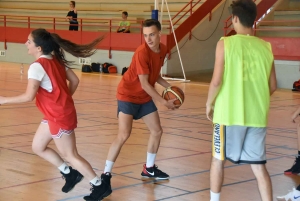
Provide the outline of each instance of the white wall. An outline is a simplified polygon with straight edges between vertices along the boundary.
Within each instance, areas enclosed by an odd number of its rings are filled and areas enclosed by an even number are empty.
[[[192,30],[193,35],[199,39],[209,39],[205,41],[197,41],[194,37],[190,40],[187,41],[188,35],[183,38],[179,43],[180,48],[186,41],[186,44],[180,50],[184,67],[187,74],[192,74],[196,72],[207,71],[212,71],[213,68],[216,43],[224,34],[223,28],[225,19],[230,16],[228,8],[233,0],[223,0],[214,10],[212,13],[212,20],[208,21],[208,16],[202,20],[202,22]],[[92,62],[99,62],[101,63],[108,62],[112,63],[118,67],[118,72],[121,72],[122,68],[130,64],[133,52],[119,51],[112,51],[112,59],[108,59],[108,50],[98,50],[96,54],[92,56]],[[6,57],[0,57],[0,61],[31,63],[34,59],[30,56],[27,55],[27,51],[25,46],[21,44],[8,43],[8,49],[6,52]],[[179,74],[183,75],[177,52],[171,55],[171,59],[166,62],[163,69],[163,73],[168,75]],[[76,58],[66,53],[67,59],[78,62]],[[0,42],[0,50],[3,50],[3,43]],[[82,67],[78,65],[73,67],[79,68]],[[176,51],[176,48],[173,48],[172,52]],[[17,51],[18,56],[14,55]],[[214,35],[210,36],[214,31]]]
[[[112,51],[112,59],[109,59],[108,54],[108,50],[97,50],[97,51],[92,57],[91,55],[92,62],[97,62],[101,63],[108,62],[114,64],[118,69],[118,73],[121,73],[123,67],[127,67],[130,65],[134,52],[124,51]],[[35,61],[35,59],[31,56],[27,54],[27,49],[25,45],[24,44],[12,43],[7,43],[6,57],[0,57],[0,61],[6,62],[10,62],[19,63],[29,64]],[[81,65],[79,65],[79,59],[73,56],[66,52],[66,56],[67,60],[74,61],[75,65],[71,67],[81,69]],[[4,46],[3,42],[0,42],[0,50],[4,50]],[[165,63],[164,70],[166,67],[167,63],[166,65]]]
[[[214,63],[215,55],[215,51],[216,45],[218,41],[224,34],[223,27],[224,29],[224,22],[230,15],[228,8],[232,2],[232,0],[223,0],[215,9],[212,13],[212,19],[210,22],[207,15],[192,31],[193,36],[201,40],[206,40],[204,41],[199,41],[193,37],[191,40],[188,40],[188,34],[178,43],[179,47],[182,47],[180,50],[184,68],[187,75],[192,74],[198,72],[211,70],[212,71]],[[173,54],[172,53],[171,58],[168,63],[167,75],[177,75],[182,74],[179,58],[177,52]],[[176,51],[176,48],[173,48],[172,52]],[[186,42],[184,46],[183,45]]]
[[[228,9],[232,1],[233,0],[225,0],[214,10],[212,17],[212,21],[208,22],[208,15],[192,32],[194,36],[200,39],[210,38],[207,41],[199,41],[194,38],[187,41],[188,35],[179,42],[179,48],[186,42],[186,44],[180,50],[184,67],[187,74],[193,74],[197,72],[203,72],[212,71],[215,58],[215,47],[217,42],[224,34],[223,29],[225,20],[230,15]],[[278,88],[284,88],[291,89],[294,81],[300,79],[300,74],[299,70],[300,66],[300,62],[292,61],[275,61],[276,75],[277,73]],[[117,66],[119,74],[124,66],[129,66],[134,52],[122,51],[112,51],[112,59],[108,59],[108,50],[98,50],[95,55],[92,56],[92,62],[101,62],[99,63],[109,62]],[[33,62],[34,58],[27,54],[27,50],[24,44],[8,43],[5,57],[0,57],[0,61],[2,61],[28,64]],[[164,66],[163,71],[164,74],[173,75],[182,75],[178,54],[174,53]],[[82,68],[78,63],[78,59],[67,53],[66,55],[68,60],[75,61],[74,68]],[[0,50],[4,50],[4,46],[3,42],[0,42]],[[224,4],[225,3],[223,15],[222,12]],[[218,23],[218,26],[215,32],[214,31]],[[214,32],[214,34],[210,37],[209,36]],[[175,47],[172,52],[176,50]]]
[[[123,67],[128,66],[129,66],[132,57],[134,52],[120,51],[112,51],[112,59],[109,59],[108,54],[108,50],[98,50],[92,57],[91,55],[92,61],[93,62],[98,62],[102,63],[107,62],[111,63],[117,66],[119,72],[121,73]],[[7,43],[6,57],[0,57],[0,61],[12,62],[19,63],[29,64],[33,62],[35,59],[31,56],[27,54],[27,49],[25,45],[24,44],[12,43]],[[66,53],[66,58],[71,61],[75,61],[76,65],[72,66],[72,67],[80,69],[82,65],[79,65],[78,59],[68,53]],[[0,42],[0,50],[4,50],[4,46],[3,42]]]
[[[275,60],[275,66],[277,81],[277,87],[280,88],[288,89],[292,89],[292,88],[294,81],[296,81],[300,79],[300,61],[289,61]]]

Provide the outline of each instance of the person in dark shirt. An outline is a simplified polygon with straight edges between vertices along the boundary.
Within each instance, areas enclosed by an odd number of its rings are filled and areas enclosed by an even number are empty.
[[[68,13],[66,17],[67,21],[69,21],[70,24],[69,29],[69,30],[78,31],[78,26],[77,15],[77,11],[75,7],[75,1],[70,1],[70,8]]]

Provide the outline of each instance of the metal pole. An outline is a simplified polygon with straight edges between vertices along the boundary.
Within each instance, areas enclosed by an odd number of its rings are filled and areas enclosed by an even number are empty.
[[[169,9],[168,5],[167,0],[165,0],[166,6],[168,12],[169,18],[171,25],[172,30],[175,41],[175,42],[177,49],[178,54],[181,66],[184,77],[184,80],[186,80],[185,70],[184,72],[184,70],[182,61],[180,51],[179,49],[177,40],[174,28],[172,21],[172,20]]]
[[[162,0],[161,5],[160,19],[161,26],[163,23],[163,14],[164,4],[164,0]]]
[[[154,0],[154,9],[152,11],[151,15],[151,19],[159,20],[158,19],[158,13],[157,4],[158,0]]]

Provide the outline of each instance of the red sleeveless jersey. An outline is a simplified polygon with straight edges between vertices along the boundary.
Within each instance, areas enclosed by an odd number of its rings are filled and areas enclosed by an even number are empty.
[[[49,123],[54,124],[62,129],[69,130],[74,130],[77,126],[77,116],[75,106],[66,81],[66,71],[65,67],[60,64],[55,58],[51,59],[43,58],[39,58],[36,62],[40,63],[49,77],[51,81],[52,85],[52,92],[49,92],[41,87],[39,87],[36,97],[36,104],[39,110],[43,113],[45,117],[49,122]],[[56,134],[57,131],[49,125],[51,134]]]

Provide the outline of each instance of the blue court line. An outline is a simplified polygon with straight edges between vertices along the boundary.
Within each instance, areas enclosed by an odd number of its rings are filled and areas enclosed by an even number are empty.
[[[129,185],[116,188],[111,189],[114,191],[126,188],[128,188],[132,187],[146,184],[155,183],[156,180],[153,180],[145,182],[140,183],[140,182],[138,183]],[[73,196],[73,197],[57,200],[58,201],[64,201],[71,200],[79,198],[83,198],[81,197],[88,195],[86,194],[82,194],[84,195]],[[190,191],[182,190],[181,188],[181,191],[189,192]],[[140,179],[133,178],[133,179],[140,180]]]
[[[286,132],[290,132],[288,133],[292,132],[296,133],[296,125],[295,128],[289,128],[291,129],[285,128],[277,128],[267,127],[268,130],[279,131]]]
[[[26,152],[13,149],[10,148],[0,147],[0,149],[3,149],[12,151],[21,153],[35,156],[39,156],[33,153]],[[32,145],[27,145],[30,146]]]
[[[295,148],[291,148],[286,145],[276,145],[268,144],[269,146],[273,146],[268,148],[269,149],[275,149],[280,148],[290,150],[295,150]]]
[[[29,106],[32,104],[27,104],[20,103],[20,106],[16,107],[16,104],[12,105],[1,106],[0,110],[10,110],[23,109],[23,108],[27,109],[32,108],[36,108],[36,106],[32,105],[33,106]],[[33,104],[35,103],[31,103]]]
[[[27,133],[16,133],[3,136],[0,136],[0,138],[4,138],[17,137],[18,138],[20,136],[25,136],[30,135],[35,133],[35,131]]]
[[[209,139],[205,139],[197,138],[189,136],[182,135],[180,134],[175,134],[170,132],[166,132],[163,134],[168,135],[170,135],[180,137],[186,138],[193,139],[201,141],[211,142],[213,140]],[[289,149],[284,145],[279,145],[281,146],[271,144],[267,144],[265,145],[273,146],[272,149],[277,148]],[[33,132],[31,133],[24,133],[18,134],[18,136],[23,135],[29,135],[35,133]],[[88,143],[76,143],[79,144],[90,144]],[[4,138],[7,136],[0,136],[0,138]],[[297,138],[289,137],[288,138],[296,139]],[[15,134],[11,134],[13,135],[8,135],[11,136],[15,136]],[[206,134],[204,135],[211,135],[208,133]],[[89,126],[92,127],[97,127],[95,126]],[[95,131],[93,130],[87,130],[90,131]],[[9,149],[12,151],[13,151],[13,149]],[[273,134],[268,134],[271,135],[275,135]],[[139,129],[141,128],[137,128],[135,129]],[[145,130],[149,131],[146,129],[145,129]],[[111,130],[113,129],[108,129]],[[278,136],[281,137],[283,136]],[[22,152],[25,153],[27,152]],[[292,149],[291,147],[290,149]]]
[[[169,132],[165,132],[162,134],[172,135],[181,137],[185,138],[196,139],[198,140],[211,142],[211,140],[208,140],[195,137],[183,135],[181,134],[176,134],[171,131]],[[275,134],[267,133],[267,135],[279,137],[281,137],[293,139],[297,139],[297,137],[285,136]],[[203,131],[205,132],[199,131],[199,135],[205,135],[207,136],[212,135],[211,133],[207,132]],[[171,129],[178,130],[180,131],[180,129],[173,128]],[[169,127],[162,127],[165,128],[171,128]],[[270,145],[272,144],[267,144],[266,142],[266,145]],[[270,128],[266,129],[269,130],[269,129]],[[275,144],[274,146],[276,146]]]
[[[164,132],[163,135],[170,135],[180,137],[192,139],[203,141],[210,142],[213,140],[208,140],[194,137],[190,136],[187,136],[179,134],[173,134],[175,133],[171,134],[167,132]]]
[[[76,108],[76,104],[77,105],[85,104],[92,103],[98,104],[96,103],[103,105],[109,105],[116,106],[116,105],[114,102],[112,105],[112,101],[110,97],[108,100],[102,101],[101,99],[101,103],[98,102],[100,102],[99,98],[98,101],[97,101],[93,99],[88,99],[82,100],[74,99],[75,105]],[[111,104],[106,104],[109,103]]]
[[[26,124],[22,124],[10,125],[0,126],[0,128],[11,127],[22,126],[26,125],[37,124],[35,123],[24,123]]]
[[[130,188],[130,187],[142,185],[150,183],[154,183],[153,180],[152,181],[144,182],[140,182],[136,184],[133,184],[116,188],[113,188],[113,192],[114,191],[121,189]],[[196,172],[184,174],[185,175],[180,175],[172,177],[171,178],[171,179],[184,177],[193,175],[205,173],[211,171],[209,170],[204,170],[202,171]],[[191,191],[191,192],[181,189],[179,190],[184,191],[188,192],[180,195],[172,196],[175,197],[191,194],[191,193],[195,193],[208,190],[210,189],[208,188],[204,189],[203,189],[196,191]],[[236,182],[223,185],[223,186],[227,186],[234,185],[247,182],[257,180],[255,179],[256,178],[237,182]],[[80,198],[88,194],[83,194],[85,195],[80,195],[58,200],[56,201],[66,201]],[[234,165],[236,164],[224,167],[224,169],[241,166],[245,165],[249,165],[248,164]],[[282,156],[274,158],[268,159],[266,160],[276,160],[290,155],[285,155],[287,156]],[[134,179],[137,180],[141,180],[136,178],[123,175],[119,175],[121,176]],[[274,176],[283,175],[283,173],[279,173],[277,174],[273,174],[272,177]],[[173,197],[167,197],[169,198],[164,198],[157,200],[155,201],[158,201],[168,199]],[[172,187],[165,185],[167,187],[172,188]],[[160,185],[162,185],[161,183]]]
[[[172,198],[180,197],[181,196],[188,195],[196,193],[210,190],[210,188],[207,188],[203,189],[187,193],[180,194],[175,196],[171,196],[164,198],[155,200],[155,201],[159,201],[166,200]],[[225,184],[221,187],[223,187],[230,186],[238,184],[245,183],[253,181],[256,181],[255,177],[254,179],[252,179],[236,182]],[[283,174],[281,173],[277,174],[270,175],[270,177],[273,177],[278,176]]]
[[[285,99],[275,100],[270,101],[272,102],[276,102],[289,101],[299,100],[300,98],[296,97],[295,98]],[[285,105],[282,107],[286,107],[290,105]],[[297,104],[295,103],[295,105],[299,105]],[[293,105],[294,105],[294,104],[293,103]]]

